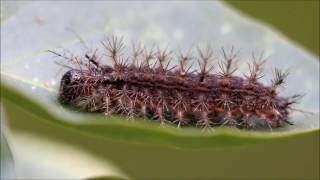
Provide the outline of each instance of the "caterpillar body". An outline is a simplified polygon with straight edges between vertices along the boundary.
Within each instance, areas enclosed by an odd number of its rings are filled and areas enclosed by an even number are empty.
[[[288,97],[282,97],[278,95],[278,91],[288,73],[275,69],[274,78],[268,86],[257,81],[263,77],[263,65],[266,60],[254,58],[253,62],[249,64],[249,73],[242,77],[234,75],[236,68],[237,53],[232,47],[230,52],[222,48],[223,61],[218,62],[219,72],[215,74],[211,73],[213,66],[209,66],[214,56],[213,50],[208,46],[205,50],[198,49],[198,60],[199,70],[191,71],[193,65],[188,65],[194,58],[190,52],[185,54],[181,53],[176,57],[179,63],[175,66],[169,66],[173,57],[171,51],[149,49],[133,46],[133,52],[130,57],[124,58],[122,53],[124,48],[123,40],[116,37],[112,37],[101,43],[107,52],[107,59],[113,62],[112,66],[102,64],[95,51],[91,56],[87,54],[83,58],[67,57],[56,52],[51,52],[70,61],[77,65],[63,75],[60,86],[59,95],[60,101],[89,112],[100,112],[106,115],[116,113],[125,114],[130,121],[139,116],[164,124],[174,124],[178,127],[189,126],[208,128],[219,126],[228,126],[247,129],[276,128],[289,124],[289,116],[293,106],[301,96],[295,95]]]

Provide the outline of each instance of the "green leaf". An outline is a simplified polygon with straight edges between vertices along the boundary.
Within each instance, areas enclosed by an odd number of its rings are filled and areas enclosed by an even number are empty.
[[[195,177],[230,177],[248,177],[245,168],[254,168],[259,159],[252,159],[250,155],[263,152],[265,146],[272,153],[277,153],[273,150],[292,142],[298,143],[305,139],[311,139],[319,133],[319,102],[314,100],[319,98],[319,81],[313,77],[319,77],[319,62],[313,57],[264,26],[239,16],[227,9],[220,2],[190,3],[164,3],[160,2],[140,4],[136,2],[115,3],[107,2],[83,2],[75,4],[71,2],[42,2],[29,4],[21,7],[12,18],[1,22],[1,34],[4,38],[4,45],[1,49],[1,101],[5,108],[8,124],[7,128],[12,132],[12,141],[16,143],[16,147],[43,147],[44,152],[50,145],[53,150],[47,154],[62,153],[59,149],[70,146],[75,147],[75,153],[73,157],[82,162],[87,161],[81,158],[90,157],[92,160],[92,168],[105,166],[106,173],[102,171],[97,174],[92,171],[87,174],[76,168],[68,172],[79,172],[78,177],[86,178],[100,176],[104,177],[113,176],[120,178],[132,177],[136,178]],[[291,95],[297,93],[307,93],[299,107],[314,114],[306,117],[301,113],[293,114],[292,119],[295,125],[268,132],[242,131],[217,128],[214,132],[204,133],[199,129],[187,128],[159,127],[157,124],[139,119],[132,123],[126,121],[124,117],[115,115],[106,118],[99,115],[78,113],[61,106],[56,101],[57,91],[60,78],[65,69],[59,74],[60,67],[54,63],[54,57],[45,51],[60,46],[67,48],[79,55],[83,54],[83,46],[78,44],[75,36],[64,29],[70,26],[88,42],[99,43],[104,34],[112,34],[125,35],[127,39],[140,40],[149,43],[157,42],[161,43],[172,42],[171,46],[186,49],[194,42],[201,43],[208,41],[216,43],[217,47],[233,44],[241,48],[248,57],[253,48],[266,49],[267,53],[272,54],[266,68],[274,66],[285,68],[289,67],[294,69],[288,80],[286,89],[282,95]],[[271,169],[295,163],[291,168],[296,169],[302,168],[298,161],[312,162],[312,153],[303,160],[298,156],[293,160],[285,161],[278,166],[266,165]],[[264,177],[306,177],[298,171],[288,174],[285,170],[281,172],[274,172]],[[223,169],[222,161],[237,166],[232,175]],[[256,174],[252,173],[249,177],[258,177],[258,172],[263,173],[264,167],[256,167]],[[288,155],[281,153],[277,155],[273,154],[273,160],[282,159]],[[316,165],[308,169],[308,176],[314,177]],[[61,160],[53,163],[57,171],[60,165],[68,164]],[[287,149],[289,155],[299,156],[296,150]],[[247,159],[251,164],[244,165],[240,162]],[[272,75],[267,71],[265,82]],[[259,157],[263,161],[269,161],[268,157]],[[31,149],[25,156],[37,151]],[[41,153],[37,158],[47,158]],[[239,68],[245,71],[245,63]],[[197,165],[203,169],[196,171]],[[209,170],[219,168],[219,172]],[[87,153],[76,153],[83,150]],[[84,166],[79,162],[79,168]],[[186,168],[183,174],[181,169]],[[236,158],[240,161],[233,162]],[[188,22],[192,19],[192,25]],[[35,159],[41,163],[41,159]]]

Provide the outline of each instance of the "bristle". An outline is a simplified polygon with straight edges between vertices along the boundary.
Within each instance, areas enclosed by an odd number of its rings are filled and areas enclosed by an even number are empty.
[[[167,73],[169,69],[168,68],[170,63],[172,59],[171,57],[172,51],[168,51],[167,48],[164,50],[160,50],[158,47],[158,50],[156,54],[156,58],[158,62],[158,66],[157,69],[160,74],[165,74]]]
[[[107,42],[101,42],[103,46],[104,46],[107,51],[107,56],[111,57],[111,58],[113,61],[115,69],[119,64],[119,59],[118,59],[122,54],[122,52],[124,48],[123,38],[121,37],[119,40],[117,37],[113,36],[111,38],[107,38],[106,41]]]
[[[188,66],[187,66],[188,64],[187,63],[193,59],[193,57],[190,50],[188,50],[190,51],[185,54],[181,54],[183,53],[180,51],[179,52],[178,58],[179,62],[179,68],[178,73],[179,71],[180,76],[185,77],[186,74],[188,74],[192,66],[192,64]]]
[[[151,60],[155,58],[155,55],[154,48],[152,48],[148,50],[145,48],[144,48],[142,61],[140,63],[139,67],[139,71],[144,72],[146,72],[150,70],[151,68]]]
[[[289,71],[288,70],[284,71],[281,70],[277,68],[275,68],[274,73],[274,79],[272,81],[272,85],[275,89],[276,88],[284,84],[286,82],[284,81],[287,76],[289,75]]]
[[[203,82],[206,77],[213,68],[213,66],[207,67],[209,66],[209,62],[212,60],[213,56],[213,52],[212,48],[208,45],[204,51],[203,51],[199,48],[198,47],[198,51],[201,61],[199,59],[198,62],[200,69],[199,78],[199,82]]]
[[[209,119],[208,114],[208,112],[202,112],[201,111],[200,116],[199,120],[198,120],[196,125],[204,129],[209,129],[213,126],[213,122]]]
[[[188,124],[188,120],[185,116],[185,112],[186,111],[178,110],[176,114],[176,120],[173,121],[174,124],[177,124],[178,129],[179,128],[184,125],[187,125]]]
[[[239,122],[238,122],[234,119],[233,118],[230,111],[228,111],[224,114],[226,115],[222,118],[222,122],[221,126],[226,126],[237,127],[239,124]]]
[[[138,66],[138,62],[140,55],[141,57],[144,51],[144,49],[139,42],[137,45],[133,42],[132,43],[132,55],[131,66],[134,67]]]
[[[104,115],[108,116],[112,114],[114,110],[113,110],[112,106],[112,102],[111,102],[112,97],[110,96],[111,92],[108,90],[104,93],[103,94],[103,98],[102,105],[101,109],[103,113],[104,111]]]
[[[200,94],[196,97],[198,98],[196,99],[192,102],[193,108],[193,112],[208,112],[209,110],[210,105],[207,98],[202,94]]]
[[[156,112],[155,112],[156,114],[153,118],[160,122],[160,125],[168,124],[172,123],[164,117],[164,112],[163,107],[159,106],[156,107]]]
[[[264,60],[263,58],[263,54],[262,52],[258,60],[255,55],[252,52],[252,58],[253,60],[251,64],[249,62],[248,64],[249,70],[249,74],[244,76],[252,83],[255,83],[264,76],[263,71],[263,66],[266,62],[266,57]]]
[[[229,94],[223,93],[219,96],[219,97],[215,99],[216,105],[221,108],[225,110],[230,111],[231,107],[234,103],[231,98],[227,95]]]
[[[222,54],[224,59],[222,63],[221,61],[219,64],[220,72],[221,70],[220,75],[223,77],[229,77],[238,69],[235,64],[236,64],[238,53],[239,55],[239,51],[235,51],[234,47],[232,46],[230,53],[227,53],[224,48],[221,48]]]
[[[188,110],[187,106],[188,104],[187,100],[185,98],[181,93],[182,92],[177,91],[179,92],[175,92],[176,96],[176,98],[177,99],[173,100],[173,109],[175,110],[182,111],[180,110],[186,111]]]
[[[300,100],[301,102],[301,99],[306,95],[304,94],[294,94],[293,96],[289,97],[289,99],[287,103],[284,105],[289,106],[290,106],[290,105],[298,103]]]

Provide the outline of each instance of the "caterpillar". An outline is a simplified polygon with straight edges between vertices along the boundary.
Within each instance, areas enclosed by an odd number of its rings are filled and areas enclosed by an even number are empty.
[[[62,77],[58,97],[60,102],[90,112],[98,112],[108,115],[115,113],[125,115],[129,121],[137,117],[141,117],[164,124],[172,124],[178,127],[188,126],[204,128],[210,128],[218,126],[225,126],[243,129],[269,129],[281,127],[287,124],[292,124],[289,120],[289,115],[294,106],[302,96],[297,94],[290,97],[282,97],[278,95],[279,88],[285,83],[285,79],[289,73],[275,68],[274,77],[270,85],[264,85],[258,81],[263,77],[263,66],[267,60],[261,58],[257,58],[253,55],[253,61],[248,63],[249,72],[242,77],[234,75],[238,68],[236,64],[238,52],[232,47],[230,52],[221,47],[221,54],[223,58],[217,65],[219,72],[211,73],[213,66],[209,64],[214,58],[214,53],[210,45],[203,49],[197,48],[198,54],[197,58],[190,51],[184,54],[180,52],[174,57],[172,51],[153,48],[148,49],[144,47],[133,45],[131,55],[123,56],[125,47],[123,39],[113,36],[102,42],[102,46],[106,53],[98,58],[97,50],[90,55],[86,53],[84,57],[69,57],[51,50],[50,52],[69,61],[73,66],[66,66],[70,68]],[[191,71],[195,58],[199,66],[197,70]],[[178,63],[173,66],[169,64],[175,57]],[[112,65],[103,64],[101,59],[105,61],[112,61]]]

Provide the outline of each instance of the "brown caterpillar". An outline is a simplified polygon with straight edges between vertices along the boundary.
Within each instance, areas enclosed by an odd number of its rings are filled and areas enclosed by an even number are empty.
[[[267,128],[271,129],[284,126],[286,124],[292,124],[288,121],[291,108],[301,96],[283,97],[278,96],[278,89],[283,84],[288,73],[275,69],[271,85],[265,86],[257,81],[264,76],[262,71],[265,60],[258,60],[253,56],[254,60],[249,66],[249,73],[243,77],[233,75],[237,68],[234,63],[238,56],[233,47],[229,54],[222,48],[223,61],[217,64],[220,70],[218,74],[210,74],[213,67],[208,64],[213,58],[213,50],[208,46],[204,51],[198,48],[199,58],[199,70],[190,72],[192,65],[187,65],[190,60],[195,59],[190,53],[184,54],[180,53],[177,57],[179,61],[177,66],[170,67],[170,63],[173,57],[171,51],[149,49],[133,46],[133,55],[123,58],[124,43],[122,39],[112,37],[101,43],[106,51],[107,58],[113,61],[113,67],[99,63],[96,50],[92,56],[86,54],[84,58],[70,57],[51,51],[55,55],[65,58],[72,63],[77,64],[79,68],[73,68],[64,74],[61,81],[59,93],[59,101],[90,112],[99,112],[109,115],[113,113],[121,113],[126,115],[129,119],[138,116],[165,123],[174,124],[178,126],[193,126],[205,128],[216,126],[229,126],[248,129]]]

